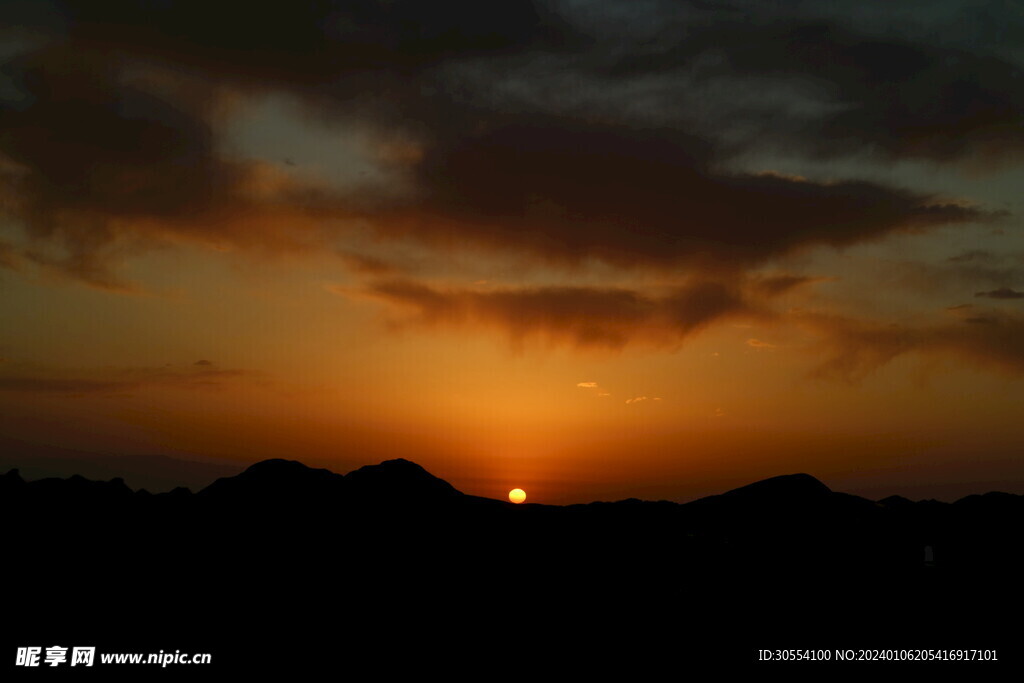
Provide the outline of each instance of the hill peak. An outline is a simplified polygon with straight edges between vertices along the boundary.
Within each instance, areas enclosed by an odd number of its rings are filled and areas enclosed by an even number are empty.
[[[819,480],[807,473],[797,473],[795,474],[782,475],[759,481],[727,492],[722,495],[763,496],[817,496],[830,494],[831,490]]]
[[[249,497],[258,497],[285,493],[292,497],[301,497],[307,493],[322,492],[326,489],[336,490],[343,480],[342,475],[323,469],[312,468],[298,461],[282,459],[269,459],[254,463],[238,475],[218,479],[201,491],[201,496],[222,495]]]
[[[398,494],[420,496],[459,496],[463,495],[447,482],[431,474],[421,466],[403,458],[399,458],[384,461],[375,465],[368,465],[351,472],[345,476],[346,482],[352,487],[368,494]]]
[[[272,472],[276,473],[295,472],[299,472],[313,469],[298,461],[279,458],[274,458],[256,462],[245,469],[243,473],[259,473]]]
[[[776,504],[790,505],[802,502],[820,500],[831,496],[832,492],[826,485],[812,476],[805,473],[797,473],[773,477],[730,490],[722,494],[704,498],[693,502],[698,503],[710,502],[723,503],[727,501],[748,504]]]

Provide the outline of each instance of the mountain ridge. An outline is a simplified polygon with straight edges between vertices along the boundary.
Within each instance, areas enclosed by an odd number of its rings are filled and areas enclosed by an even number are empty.
[[[403,458],[388,459],[376,464],[364,465],[343,475],[328,469],[308,466],[300,461],[283,458],[269,458],[251,464],[238,474],[222,477],[195,491],[187,487],[179,487],[167,492],[151,494],[144,488],[130,489],[122,476],[107,480],[89,479],[78,474],[64,478],[56,477],[28,480],[22,477],[20,468],[12,468],[0,476],[0,490],[24,485],[31,488],[54,489],[64,482],[81,487],[105,484],[113,488],[160,497],[172,494],[179,497],[187,494],[206,498],[213,496],[281,492],[282,486],[306,493],[313,491],[361,495],[398,493],[420,498],[426,496],[505,503],[501,500],[465,494],[413,461]],[[797,501],[820,500],[833,495],[869,501],[888,508],[925,505],[952,506],[970,506],[987,504],[1013,504],[1024,496],[998,491],[967,495],[950,503],[928,499],[914,501],[899,495],[892,495],[877,501],[832,490],[820,480],[805,472],[774,476],[722,492],[682,503],[672,501],[631,498],[615,501],[598,501],[565,505],[531,504],[565,508],[580,506],[615,505],[705,506],[724,503],[762,504],[780,500]],[[294,488],[301,483],[306,489]]]

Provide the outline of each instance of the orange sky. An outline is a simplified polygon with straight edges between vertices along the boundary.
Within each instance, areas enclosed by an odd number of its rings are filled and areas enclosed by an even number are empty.
[[[752,14],[748,36],[723,17],[706,17],[710,40],[693,38],[681,16],[662,22],[675,47],[643,52],[659,9],[587,12],[562,6],[560,24],[531,3],[512,3],[494,20],[475,17],[439,44],[388,42],[403,8],[361,18],[380,29],[368,43],[322,33],[299,11],[273,23],[254,18],[248,38],[171,11],[161,31],[85,8],[64,23],[26,14],[8,29],[0,147],[0,435],[79,450],[249,462],[282,456],[344,472],[394,456],[412,459],[467,493],[501,498],[518,485],[536,502],[561,503],[632,497],[686,500],[781,473],[808,472],[835,489],[881,498],[890,494],[947,499],[993,489],[1024,492],[1020,406],[1024,403],[1024,243],[1020,235],[1020,89],[1009,76],[1020,60],[1010,46],[952,32],[947,42],[910,23],[879,28],[854,11],[830,16]],[[915,73],[872,66],[879,39],[917,59]],[[834,57],[818,64],[777,46],[784,40]],[[834,27],[822,35],[805,29],[823,20]],[[949,26],[969,32],[951,9]]]

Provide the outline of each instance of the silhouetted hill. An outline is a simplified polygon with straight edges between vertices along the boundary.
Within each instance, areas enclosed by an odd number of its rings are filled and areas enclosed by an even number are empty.
[[[368,500],[380,501],[384,500],[396,503],[435,501],[449,501],[465,497],[447,482],[431,474],[419,465],[407,460],[399,458],[385,461],[379,464],[365,466],[346,475],[345,480],[349,488],[349,494]]]
[[[953,505],[962,509],[985,510],[1001,510],[1006,512],[1019,511],[1024,507],[1024,496],[1000,492],[991,492],[984,494],[974,494],[957,500]]]
[[[912,501],[902,496],[896,495],[892,495],[877,502],[887,507],[894,508],[904,508],[907,506],[914,505]]]
[[[220,478],[197,493],[181,488],[155,495],[130,489],[123,480],[91,481],[79,476],[26,482],[14,469],[0,477],[0,515],[18,542],[6,565],[11,594],[4,619],[19,628],[18,643],[114,643],[108,650],[126,651],[125,639],[142,638],[145,651],[169,647],[218,652],[222,660],[263,669],[275,662],[287,672],[304,663],[295,659],[344,648],[347,658],[375,667],[407,666],[439,652],[492,664],[551,654],[588,661],[617,660],[633,669],[653,660],[669,666],[681,643],[693,644],[713,672],[731,661],[749,662],[758,648],[818,646],[985,647],[1008,643],[991,614],[1020,608],[1013,591],[1022,562],[1020,538],[1024,497],[996,492],[945,503],[891,498],[877,502],[834,491],[807,474],[782,475],[686,504],[635,500],[567,506],[521,505],[468,496],[406,459],[388,460],[344,475],[275,458],[253,464],[237,475]],[[73,611],[73,595],[101,596],[101,607]]]
[[[797,504],[825,499],[833,492],[821,482],[810,475],[800,474],[783,475],[760,481],[714,496],[694,501],[700,503],[719,503],[723,502],[761,505],[790,504]]]
[[[30,481],[47,478],[66,478],[76,473],[92,480],[106,480],[121,476],[131,488],[144,488],[152,492],[168,491],[180,486],[198,490],[220,477],[231,476],[241,471],[245,465],[210,461],[203,462],[161,455],[115,455],[83,451],[24,441],[0,435],[0,471],[18,467],[23,478]]]
[[[284,505],[292,508],[369,506],[376,508],[400,508],[489,502],[500,502],[462,494],[447,482],[432,475],[419,465],[404,459],[388,460],[376,465],[365,466],[346,475],[337,474],[326,469],[314,469],[296,461],[274,459],[255,463],[238,475],[219,479],[198,493],[198,497],[208,504],[245,504],[276,509]]]
[[[238,475],[220,478],[199,492],[199,497],[226,502],[253,502],[261,504],[293,503],[306,502],[345,495],[345,477],[325,469],[314,469],[294,460],[270,459],[253,464]]]

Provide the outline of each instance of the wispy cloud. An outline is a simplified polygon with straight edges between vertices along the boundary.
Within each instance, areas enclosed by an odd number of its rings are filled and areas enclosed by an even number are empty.
[[[673,345],[717,320],[752,312],[737,288],[724,282],[698,281],[661,295],[650,295],[627,289],[578,287],[496,288],[485,291],[461,288],[442,288],[408,280],[395,280],[375,283],[360,291],[334,290],[346,296],[362,294],[383,301],[412,314],[403,323],[436,326],[466,326],[493,327],[503,331],[517,344],[533,338],[580,347],[620,349],[633,342]]]
[[[843,156],[871,149],[878,157],[940,161],[1004,158],[1024,147],[1019,121],[1024,111],[1017,66],[980,40],[938,45],[923,30],[896,36],[834,17],[826,23],[814,11],[744,6],[744,22],[735,22],[734,7],[709,5],[681,14],[665,3],[645,7],[649,21],[621,21],[621,10],[552,2],[494,2],[487,12],[467,12],[463,4],[367,3],[273,2],[247,16],[243,34],[235,12],[194,3],[134,3],[130,12],[69,0],[44,13],[28,9],[30,3],[5,3],[0,25],[28,28],[36,38],[4,66],[11,95],[1,105],[6,134],[0,142],[0,200],[26,231],[28,242],[19,256],[102,288],[126,287],[115,272],[124,255],[171,240],[260,253],[294,250],[319,252],[344,232],[339,225],[357,223],[383,241],[415,241],[443,252],[465,247],[521,252],[551,266],[598,260],[619,266],[741,271],[814,246],[847,246],[897,233],[992,218],[992,213],[958,198],[855,178],[813,179],[779,173],[726,170],[737,155],[775,145],[812,158]],[[297,101],[317,120],[366,132],[386,181],[334,187],[297,175],[290,160],[275,162],[231,153],[227,134],[241,109],[268,92]],[[390,263],[339,251],[357,271],[381,274]],[[781,293],[801,282],[785,278],[765,282],[766,292]],[[965,34],[973,22],[955,22],[948,33]]]
[[[980,297],[996,299],[1020,299],[1024,298],[1024,292],[1017,291],[1006,287],[1001,288],[989,291],[984,291],[975,293],[975,297]]]
[[[638,396],[633,398],[628,399],[624,402],[627,404],[632,404],[639,403],[647,401],[659,401],[663,400],[659,397]]]
[[[1015,375],[1024,374],[1024,316],[1006,311],[958,307],[946,311],[954,320],[928,324],[886,324],[875,321],[821,313],[800,313],[797,319],[818,335],[828,358],[813,371],[815,376],[857,381],[900,356],[911,353],[954,357],[994,371]]]
[[[215,367],[210,361],[199,361],[191,365],[132,368],[128,367],[87,369],[45,367],[12,363],[5,363],[0,374],[0,391],[15,393],[64,395],[71,396],[102,395],[125,395],[152,388],[169,388],[191,390],[218,389],[253,376],[252,372],[236,369],[223,369]]]
[[[587,390],[595,396],[599,398],[605,398],[611,396],[611,394],[596,382],[590,381],[586,382],[580,382],[575,386]]]

